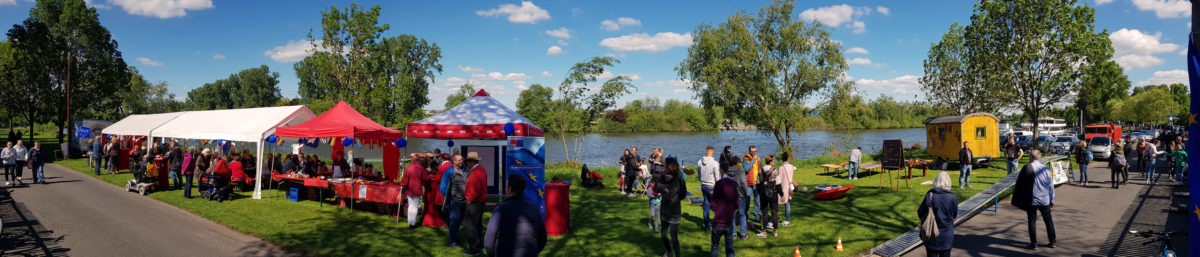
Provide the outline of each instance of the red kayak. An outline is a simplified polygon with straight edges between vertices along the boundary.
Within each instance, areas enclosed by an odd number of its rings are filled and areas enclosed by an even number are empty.
[[[842,198],[846,192],[853,188],[853,185],[847,185],[847,186],[828,189],[813,194],[813,199],[818,200],[833,200]]]

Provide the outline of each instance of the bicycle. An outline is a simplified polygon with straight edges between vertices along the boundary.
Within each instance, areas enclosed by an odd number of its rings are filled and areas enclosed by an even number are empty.
[[[1175,257],[1176,255],[1170,238],[1172,235],[1181,236],[1179,235],[1186,236],[1187,232],[1182,230],[1178,230],[1166,232],[1155,232],[1151,230],[1143,231],[1130,230],[1128,234],[1138,235],[1144,238],[1149,238],[1153,237],[1156,238],[1143,243],[1143,245],[1148,245],[1153,243],[1162,242],[1159,255],[1155,256],[1170,257]]]

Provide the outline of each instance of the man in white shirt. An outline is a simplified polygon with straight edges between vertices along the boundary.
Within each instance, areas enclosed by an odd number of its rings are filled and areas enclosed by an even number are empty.
[[[699,160],[697,164],[699,171],[699,177],[703,199],[702,205],[703,211],[704,231],[710,231],[712,227],[712,221],[710,218],[710,212],[711,208],[710,199],[712,195],[715,182],[721,178],[720,163],[713,157],[715,149],[711,146],[707,146],[704,157]]]

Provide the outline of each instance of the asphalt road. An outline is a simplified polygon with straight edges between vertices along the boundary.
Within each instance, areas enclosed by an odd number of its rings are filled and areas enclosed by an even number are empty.
[[[291,255],[279,247],[167,204],[123,190],[123,189],[57,165],[50,164],[45,167],[48,184],[27,185],[7,188],[15,206],[27,207],[25,220],[12,221],[5,219],[4,236],[12,236],[12,230],[21,228],[23,224],[36,224],[44,228],[42,239],[28,240],[30,244],[51,243],[51,246],[37,245],[13,246],[17,249],[34,249],[24,254],[9,252],[3,255],[14,254],[40,256],[46,255],[95,256],[270,256]]]

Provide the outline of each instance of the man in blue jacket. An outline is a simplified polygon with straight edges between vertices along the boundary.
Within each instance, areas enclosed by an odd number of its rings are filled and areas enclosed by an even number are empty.
[[[1030,188],[1032,191],[1030,195],[1032,199],[1030,208],[1026,210],[1030,237],[1029,249],[1036,249],[1037,245],[1036,228],[1036,221],[1037,213],[1040,212],[1045,223],[1049,242],[1046,246],[1050,248],[1056,248],[1056,236],[1051,211],[1054,204],[1055,194],[1051,170],[1040,162],[1041,153],[1037,150],[1032,150],[1030,157],[1031,162],[1026,165],[1034,171],[1034,177],[1032,185]]]
[[[508,177],[506,196],[505,200],[498,205],[490,218],[484,240],[485,248],[489,256],[523,256],[536,257],[544,248],[547,242],[545,223],[538,206],[526,199],[523,195],[526,185],[526,180],[519,175],[513,174]]]

